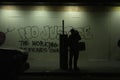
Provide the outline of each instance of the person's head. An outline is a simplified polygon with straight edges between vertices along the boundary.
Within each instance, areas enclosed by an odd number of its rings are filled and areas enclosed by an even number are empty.
[[[76,30],[75,29],[76,34],[78,34],[80,33]]]
[[[71,34],[75,34],[73,33],[77,32],[73,29],[70,30]]]

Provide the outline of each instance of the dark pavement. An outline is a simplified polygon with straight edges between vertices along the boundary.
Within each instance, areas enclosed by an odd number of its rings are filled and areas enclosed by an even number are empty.
[[[47,70],[43,69],[43,70],[36,69],[36,71],[32,71],[30,72],[29,70],[24,73],[25,74],[20,75],[19,80],[120,80],[120,61],[97,61],[97,62],[92,61],[90,62],[81,63],[80,68],[80,70],[78,71],[71,70],[73,71],[65,70],[58,69],[52,70],[54,69],[50,70],[49,69]]]

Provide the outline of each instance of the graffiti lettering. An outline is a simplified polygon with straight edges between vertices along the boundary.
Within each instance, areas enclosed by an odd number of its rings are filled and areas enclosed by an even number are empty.
[[[42,32],[41,30],[41,34],[40,35],[43,40],[52,40],[59,39],[60,26],[44,26]]]
[[[6,34],[15,30],[15,28],[11,29],[12,28],[7,28]]]
[[[39,46],[51,48],[49,47],[58,47],[58,44],[53,42],[49,42],[37,41],[32,41],[32,45],[35,46]]]
[[[90,26],[89,24],[88,26],[80,27],[76,28],[79,32],[82,38],[83,39],[87,39],[85,40],[89,39],[92,39],[93,37],[93,31],[91,27]]]
[[[28,40],[29,39],[38,37],[39,33],[39,28],[36,26],[26,26],[28,27],[20,28],[19,27],[18,32],[22,40]]]
[[[19,28],[18,31],[19,34],[22,40],[28,40],[34,38],[38,38],[38,37],[42,40],[58,40],[59,39],[59,35],[61,32],[61,26],[56,26],[58,25],[54,26],[52,26],[46,25],[48,26],[43,26],[41,29],[37,26],[28,26],[23,28]],[[83,39],[89,39],[93,38],[93,32],[90,26],[90,25],[87,26],[74,28],[77,29],[79,31],[82,38]],[[68,34],[68,31],[66,31],[64,32]],[[67,27],[67,28],[71,28],[72,26],[71,27]]]
[[[42,30],[36,26],[26,26],[28,27],[20,28],[19,27],[18,32],[22,40],[26,40],[39,37],[43,40],[48,40],[49,39],[50,40],[59,39],[60,26],[43,26]]]
[[[21,27],[17,29],[19,35],[20,38],[18,42],[20,43],[20,48],[25,49],[28,51],[32,52],[36,51],[34,52],[55,52],[59,50],[58,48],[59,46],[58,47],[59,34],[62,32],[61,27],[62,26],[52,25],[54,26],[47,25],[45,26],[26,26],[21,28]],[[74,28],[78,30],[83,40],[84,39],[92,39],[93,37],[93,31],[91,26],[90,25],[86,25],[88,26],[80,27],[81,26]],[[3,33],[5,34],[10,32],[14,32],[12,31],[17,30],[14,28],[7,28],[6,33]],[[68,34],[69,36],[69,31],[66,30],[70,30],[73,26],[69,27],[71,26],[65,28],[65,34]],[[5,39],[6,38],[2,38],[1,39],[1,44],[5,41],[3,40],[2,39]],[[4,37],[3,34],[2,32],[0,35],[1,38],[3,35],[3,37]],[[58,42],[53,42],[56,41]],[[33,47],[30,47],[31,46]]]
[[[53,48],[49,49],[41,47],[37,48],[33,47],[18,47],[21,49],[25,50],[29,52],[38,52],[42,53],[47,52],[53,53],[54,52],[58,52],[60,50],[57,48]]]
[[[28,46],[29,44],[29,42],[27,41],[19,41],[21,46]]]
[[[48,49],[46,48],[40,48],[28,47],[22,48],[24,47],[21,47],[19,48],[27,51],[30,52],[48,52]]]
[[[34,41],[28,42],[30,41],[25,41],[21,40],[20,42],[19,40],[20,46],[21,44],[20,49],[23,49],[30,52],[58,52],[58,44],[54,42],[50,42],[40,41]],[[33,47],[30,47],[31,46]]]

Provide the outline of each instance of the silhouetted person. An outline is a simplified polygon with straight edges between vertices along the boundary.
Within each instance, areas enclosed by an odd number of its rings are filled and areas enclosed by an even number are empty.
[[[81,40],[81,36],[80,36],[78,31],[73,29],[70,30],[71,33],[68,39],[69,43],[69,67],[70,71],[72,68],[72,64],[74,66],[74,70],[79,70],[78,66],[77,65],[79,54],[79,40]],[[74,65],[71,63],[74,62]]]

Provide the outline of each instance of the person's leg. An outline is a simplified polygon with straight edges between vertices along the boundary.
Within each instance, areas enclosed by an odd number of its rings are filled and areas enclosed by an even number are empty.
[[[74,54],[72,50],[70,50],[69,57],[69,69],[72,69],[72,64],[73,54]]]
[[[79,52],[77,50],[74,55],[74,69],[78,69],[77,63],[78,61],[79,56]]]

